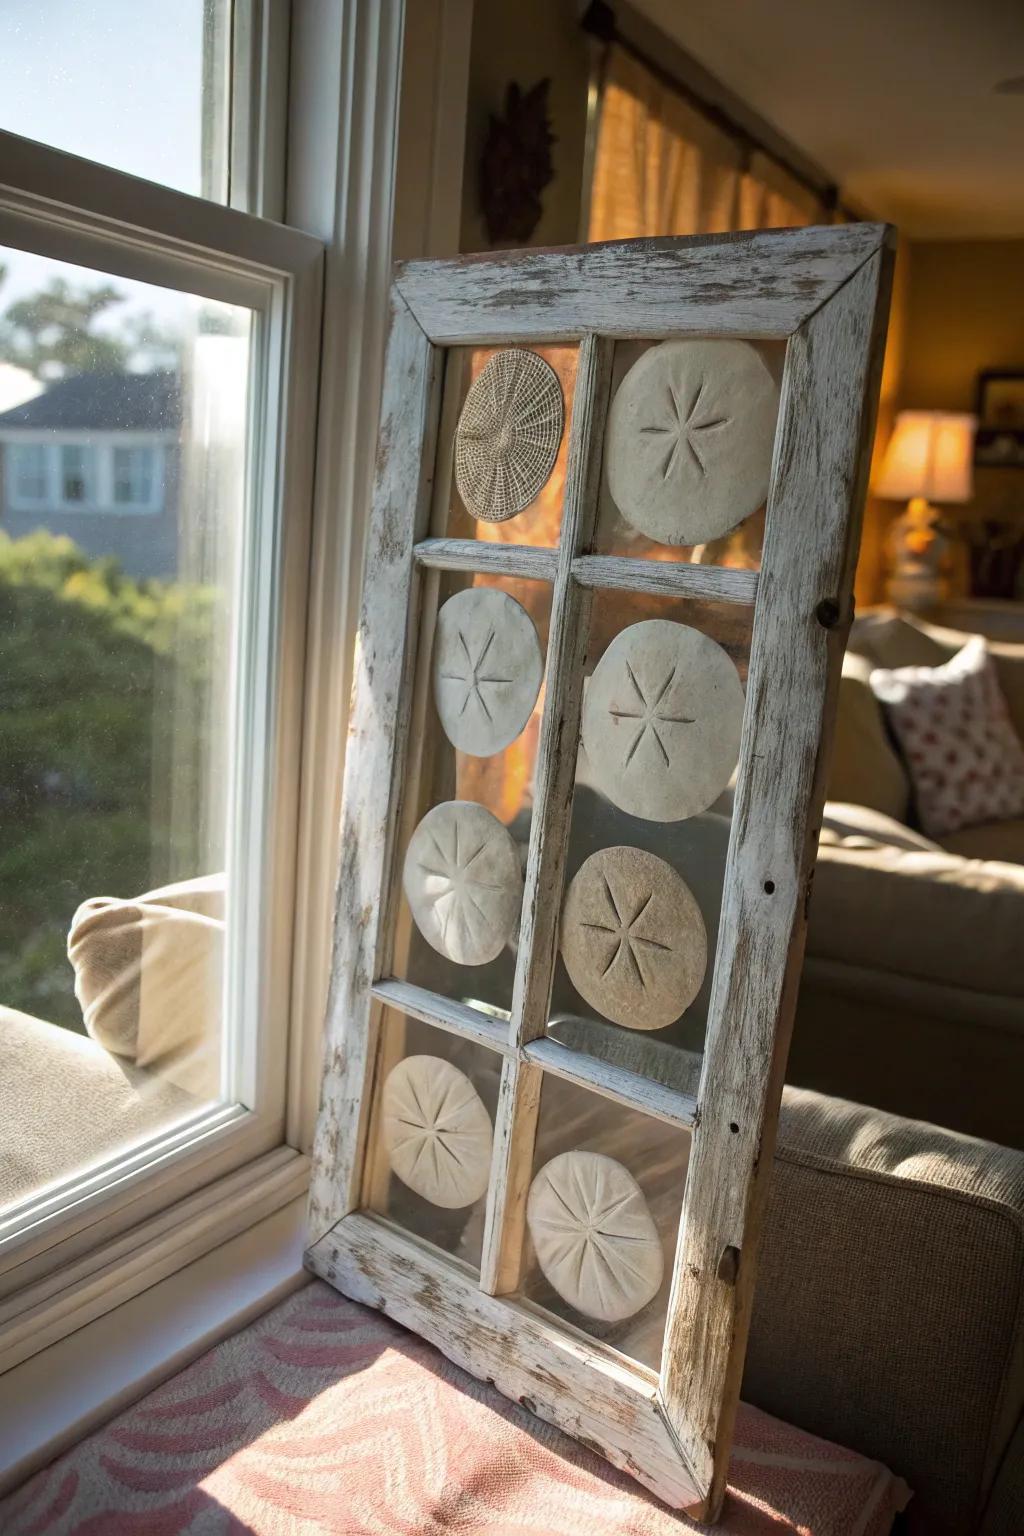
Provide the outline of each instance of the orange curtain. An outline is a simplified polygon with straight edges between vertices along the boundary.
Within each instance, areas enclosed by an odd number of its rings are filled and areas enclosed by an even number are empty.
[[[767,155],[756,151],[745,164],[741,146],[625,50],[613,43],[605,57],[591,190],[588,236],[590,241],[648,236],[697,234],[831,222],[819,200]]]

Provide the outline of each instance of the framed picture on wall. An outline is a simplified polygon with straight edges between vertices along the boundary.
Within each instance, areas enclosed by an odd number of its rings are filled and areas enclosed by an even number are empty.
[[[977,401],[978,426],[975,441],[975,462],[978,466],[1024,468],[1024,368],[1015,370],[982,372],[978,378]]]

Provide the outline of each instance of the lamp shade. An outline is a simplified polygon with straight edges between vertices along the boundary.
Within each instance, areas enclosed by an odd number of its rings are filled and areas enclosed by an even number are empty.
[[[875,491],[881,498],[903,500],[919,497],[938,502],[966,502],[972,495],[972,447],[976,418],[968,414],[927,411],[903,411],[898,414],[894,431],[885,453]]]

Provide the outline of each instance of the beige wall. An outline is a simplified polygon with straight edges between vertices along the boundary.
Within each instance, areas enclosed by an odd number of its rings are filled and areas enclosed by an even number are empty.
[[[552,149],[555,177],[542,194],[543,214],[530,245],[556,245],[574,243],[578,237],[585,142],[589,60],[587,40],[580,28],[576,0],[475,0],[472,32],[462,219],[462,251],[489,250],[479,206],[478,190],[480,157],[487,136],[489,113],[502,114],[507,86],[512,80],[525,89],[550,76],[549,112],[556,141]]]

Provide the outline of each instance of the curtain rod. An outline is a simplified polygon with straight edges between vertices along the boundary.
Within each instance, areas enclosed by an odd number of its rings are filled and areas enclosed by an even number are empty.
[[[639,62],[661,83],[682,97],[727,136],[740,145],[748,159],[753,151],[759,151],[781,167],[791,178],[813,194],[828,212],[840,207],[839,189],[836,183],[817,179],[805,172],[741,124],[721,107],[709,100],[619,31],[613,7],[604,0],[592,0],[580,22],[584,31],[604,43],[615,43]]]

